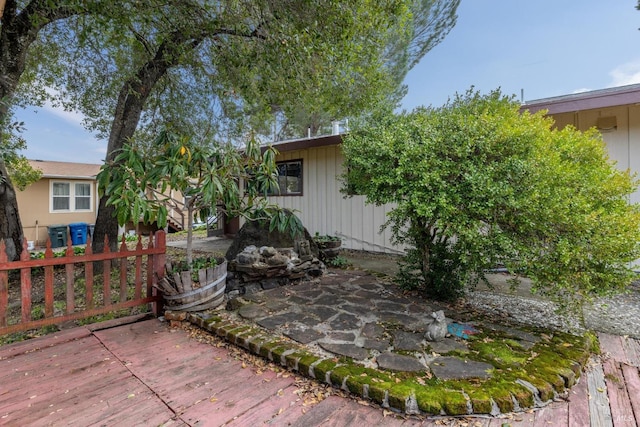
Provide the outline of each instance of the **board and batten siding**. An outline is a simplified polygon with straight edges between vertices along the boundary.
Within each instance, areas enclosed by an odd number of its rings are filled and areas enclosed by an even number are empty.
[[[604,117],[615,117],[616,125],[615,129],[602,129],[601,134],[608,150],[609,156],[620,170],[628,170],[640,176],[640,105],[625,105],[596,109],[592,109],[573,112],[551,114],[558,129],[571,124],[579,130],[584,131],[593,127],[597,127],[598,119]],[[630,196],[630,203],[640,203],[640,191],[637,191]]]
[[[387,219],[387,214],[392,209],[393,205],[376,206],[365,203],[365,196],[346,197],[340,192],[341,184],[340,179],[344,159],[339,145],[328,146],[281,152],[276,161],[302,160],[303,178],[303,196],[280,196],[270,197],[269,200],[283,208],[294,210],[312,236],[316,233],[323,235],[335,235],[342,238],[342,247],[349,249],[398,254],[403,254],[403,248],[392,244],[390,230],[386,229],[381,233],[380,229]]]

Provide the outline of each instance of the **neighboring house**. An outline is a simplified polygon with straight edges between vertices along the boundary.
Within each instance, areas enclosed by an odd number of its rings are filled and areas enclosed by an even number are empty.
[[[280,153],[277,158],[281,196],[273,196],[269,199],[282,207],[295,210],[310,233],[339,235],[343,240],[343,248],[390,253],[402,253],[403,248],[391,244],[391,234],[389,230],[380,233],[380,227],[384,224],[393,205],[376,206],[364,204],[364,196],[346,197],[340,192],[344,158],[340,147],[342,140],[340,134],[320,137],[285,141],[272,144]],[[600,130],[611,157],[621,169],[640,173],[640,84],[530,101],[524,104],[521,109],[533,112],[545,109],[560,128],[570,124],[581,130],[595,127]],[[640,202],[640,191],[631,196],[631,202]]]
[[[629,170],[633,173],[640,173],[640,84],[630,85],[529,101],[522,105],[522,110],[533,112],[541,110],[547,110],[547,114],[553,118],[558,128],[562,128],[568,125],[572,125],[578,129],[583,131],[593,127],[599,129],[607,146],[610,158],[617,162],[617,166],[622,170]],[[640,203],[640,190],[631,196],[631,203]]]
[[[32,167],[43,172],[40,180],[30,185],[23,191],[17,191],[17,201],[24,234],[27,240],[33,242],[38,246],[43,246],[47,240],[49,226],[66,225],[73,223],[84,222],[88,224],[95,224],[98,202],[96,176],[101,165],[90,164],[34,160],[28,160]]]
[[[57,230],[74,223],[86,223],[90,225],[95,224],[99,202],[96,177],[102,165],[93,164],[35,160],[29,160],[30,166],[43,172],[40,180],[30,185],[23,191],[17,191],[17,202],[25,238],[36,246],[41,247],[45,245],[49,232],[49,227],[53,227]],[[169,196],[173,199],[169,210],[168,227],[169,231],[180,231],[186,226],[186,212],[183,208],[184,198],[180,192],[170,190]],[[155,227],[141,225],[129,224],[119,232],[137,229],[141,232],[146,232]]]
[[[345,197],[340,191],[342,184],[340,179],[343,169],[344,158],[340,146],[343,140],[339,134],[326,136],[279,142],[271,145],[280,152],[276,159],[279,173],[280,195],[269,197],[270,201],[284,208],[295,210],[297,215],[311,234],[334,235],[342,237],[342,248],[389,253],[402,253],[402,248],[391,244],[391,234],[389,230],[380,233],[380,227],[387,219],[386,215],[391,210],[392,205],[377,206],[365,204],[365,196]]]

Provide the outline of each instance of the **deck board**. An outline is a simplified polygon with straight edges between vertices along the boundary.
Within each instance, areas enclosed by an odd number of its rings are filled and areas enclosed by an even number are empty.
[[[631,398],[632,414],[619,414],[620,415],[629,417],[633,415],[635,421],[637,425],[640,425],[640,368],[623,364],[622,363],[621,367],[626,386],[630,397]]]
[[[613,425],[616,427],[637,427],[633,417],[633,412],[631,407],[630,398],[626,387],[626,383],[619,362],[609,359],[603,362],[603,371],[605,375],[605,380],[607,387],[607,391],[611,410]],[[618,414],[615,416],[612,414]]]
[[[533,425],[535,427],[544,427],[567,426],[569,423],[569,405],[565,402],[554,402],[553,404],[535,411],[535,417]]]
[[[589,401],[590,426],[595,427],[613,427],[613,425],[606,385],[604,378],[604,373],[601,364],[597,363],[593,363],[591,369],[586,372]]]
[[[588,426],[590,422],[590,412],[587,379],[586,377],[586,373],[583,373],[577,384],[568,392],[568,427],[581,427]]]
[[[610,358],[619,362],[628,363],[627,354],[623,345],[623,338],[619,336],[609,335],[611,334],[598,333],[598,339],[600,343],[600,348],[603,353],[609,353]]]
[[[623,342],[622,342],[626,357],[627,361],[620,361],[632,366],[640,367],[640,341],[627,337],[622,337]]]
[[[297,391],[293,376],[266,370],[262,372],[246,367],[226,349],[198,342],[179,329],[171,329],[156,320],[146,320],[136,323],[89,331],[86,327],[0,348],[0,424],[17,425],[162,425],[171,426],[228,424],[235,426],[252,425],[295,426],[299,427],[365,425],[424,427],[447,425],[448,420],[406,418],[385,414],[379,407],[362,405],[351,399],[331,396],[317,404],[305,406]],[[530,413],[513,414],[504,418],[472,417],[467,425],[523,427],[609,425],[619,426],[636,425],[640,417],[640,376],[637,357],[640,351],[637,339],[600,334],[603,349],[610,353],[603,367],[595,358],[577,385],[570,390],[567,402],[560,401]]]

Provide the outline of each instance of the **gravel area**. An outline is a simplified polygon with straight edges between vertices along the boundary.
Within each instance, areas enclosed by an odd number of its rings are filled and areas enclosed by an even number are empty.
[[[537,298],[530,298],[520,295],[510,295],[487,291],[470,291],[467,296],[467,304],[479,311],[483,311],[505,317],[519,323],[545,327],[571,332],[580,332],[586,330],[591,330],[618,335],[627,335],[634,338],[640,339],[640,287],[634,283],[628,293],[608,298],[601,298],[583,309],[583,322],[574,316],[560,315],[556,313],[557,305],[551,302]]]

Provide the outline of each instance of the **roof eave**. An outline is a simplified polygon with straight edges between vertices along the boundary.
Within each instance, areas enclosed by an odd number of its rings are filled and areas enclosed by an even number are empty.
[[[640,84],[636,84],[626,86],[560,96],[528,101],[520,107],[522,111],[527,110],[533,113],[542,110],[547,110],[548,114],[554,114],[604,108],[625,105],[631,105],[640,103]]]

